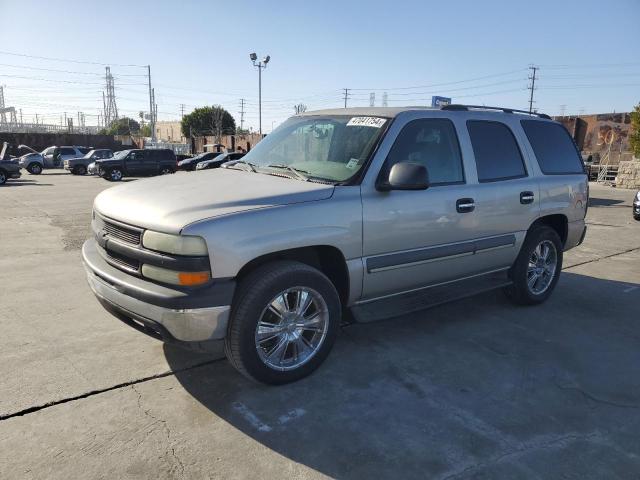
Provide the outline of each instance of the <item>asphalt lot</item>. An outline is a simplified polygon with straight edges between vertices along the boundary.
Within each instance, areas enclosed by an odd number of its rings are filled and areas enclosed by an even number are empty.
[[[498,291],[387,321],[345,328],[327,362],[312,377],[285,387],[267,387],[244,380],[225,360],[168,347],[129,328],[103,311],[88,288],[80,258],[80,246],[88,234],[93,196],[112,185],[100,178],[72,176],[62,171],[48,171],[40,176],[26,175],[0,189],[0,478],[317,478],[509,478],[639,479],[640,471],[640,224],[631,218],[632,191],[592,185],[586,242],[565,255],[565,270],[551,299],[541,307],[515,308]]]

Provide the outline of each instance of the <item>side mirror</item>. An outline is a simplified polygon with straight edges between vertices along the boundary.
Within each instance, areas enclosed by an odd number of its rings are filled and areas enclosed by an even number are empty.
[[[401,162],[393,165],[386,181],[381,182],[378,186],[378,190],[386,191],[395,190],[426,190],[429,186],[429,177],[427,169],[424,165],[410,162]]]

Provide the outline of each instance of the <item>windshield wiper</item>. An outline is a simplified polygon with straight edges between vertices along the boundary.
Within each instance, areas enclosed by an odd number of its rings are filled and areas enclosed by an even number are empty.
[[[295,175],[300,179],[304,181],[309,181],[309,177],[306,175],[310,172],[300,169],[298,169],[289,165],[281,164],[271,164],[266,167],[269,168],[278,168],[285,169],[291,172]]]
[[[257,172],[255,165],[251,163],[241,159],[238,159],[238,160],[227,162],[222,165],[220,165],[224,168],[229,168],[239,164],[247,165],[249,168],[249,170],[245,169],[245,171]]]

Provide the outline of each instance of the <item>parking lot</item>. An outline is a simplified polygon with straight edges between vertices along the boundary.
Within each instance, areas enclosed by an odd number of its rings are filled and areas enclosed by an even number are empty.
[[[37,176],[26,174],[0,189],[0,478],[313,478],[325,476],[340,478],[557,478],[638,479],[640,464],[640,225],[631,218],[631,203],[635,192],[592,184],[586,243],[566,254],[564,272],[550,301],[538,307],[515,307],[495,292],[386,321],[345,327],[326,363],[310,378],[278,388],[252,383],[239,375],[222,357],[190,353],[146,337],[107,314],[91,294],[80,259],[80,248],[88,233],[94,195],[113,184],[96,177],[77,177],[56,169]]]

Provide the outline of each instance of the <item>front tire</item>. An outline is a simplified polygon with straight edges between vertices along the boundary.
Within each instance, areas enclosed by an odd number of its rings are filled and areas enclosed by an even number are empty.
[[[235,298],[225,344],[225,351],[229,360],[238,371],[249,378],[267,384],[283,384],[296,381],[309,375],[325,360],[333,345],[339,328],[341,313],[340,299],[332,282],[320,271],[303,263],[288,261],[277,261],[259,267],[240,282]]]
[[[509,273],[513,284],[503,290],[514,303],[522,305],[530,305],[542,303],[550,296],[556,285],[562,268],[563,254],[562,243],[556,231],[548,226],[538,226],[533,228],[528,232],[520,252]]]
[[[73,171],[74,174],[77,175],[85,175],[87,172],[86,168],[84,165],[80,165],[76,167],[75,167]]]
[[[165,175],[170,174],[175,172],[171,169],[172,168],[167,167],[163,167],[160,171],[160,175]]]
[[[42,167],[40,164],[36,163],[32,163],[27,167],[27,171],[31,174],[36,175],[38,175],[42,173]]]
[[[0,170],[0,185],[4,185],[6,183],[7,179],[7,174],[2,170]]]
[[[112,168],[106,173],[104,178],[105,178],[110,181],[119,181],[122,179],[123,175],[122,171],[118,168]]]

